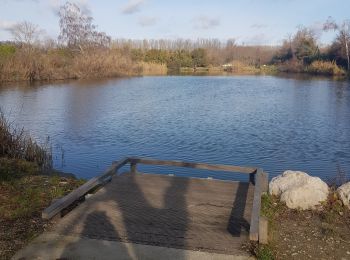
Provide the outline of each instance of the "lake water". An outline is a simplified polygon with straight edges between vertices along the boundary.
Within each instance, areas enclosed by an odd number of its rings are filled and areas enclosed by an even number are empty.
[[[44,141],[49,135],[53,147],[55,168],[75,174],[80,177],[90,178],[100,173],[114,161],[126,156],[143,156],[161,159],[167,159],[261,167],[273,177],[288,169],[305,171],[310,174],[319,176],[325,180],[334,177],[339,168],[350,176],[350,84],[346,81],[336,81],[324,79],[303,79],[266,76],[165,76],[163,77],[143,77],[116,79],[103,81],[78,81],[67,83],[58,83],[36,86],[6,86],[0,88],[0,105],[7,116],[19,126],[25,128],[38,140]],[[157,173],[169,173],[202,177],[212,176],[221,179],[242,179],[242,175],[176,168],[144,167],[140,169]]]

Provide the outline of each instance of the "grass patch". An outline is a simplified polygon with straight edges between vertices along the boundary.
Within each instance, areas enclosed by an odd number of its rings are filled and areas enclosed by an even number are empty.
[[[279,201],[278,198],[267,193],[262,195],[261,210],[260,214],[268,219],[269,225],[268,223],[269,232],[268,230],[269,238],[269,243],[266,245],[255,243],[250,243],[250,253],[260,260],[270,260],[277,259],[276,254],[275,244],[273,238],[276,227],[278,223],[276,223],[279,216],[283,214],[286,210],[286,206]]]
[[[262,260],[271,260],[275,259],[274,256],[272,249],[267,245],[261,245],[257,247],[256,254],[257,259]]]
[[[267,194],[263,194],[261,200],[262,200],[261,209],[261,215],[266,217],[269,221],[269,225],[273,224],[274,220],[279,217],[279,215],[283,213],[286,209],[286,206],[282,203],[281,203],[277,197],[266,193]]]
[[[68,177],[62,177],[58,175],[43,175],[40,167],[34,162],[29,162],[23,159],[18,159],[0,158],[0,259],[10,259],[16,251],[21,248],[31,240],[44,231],[50,222],[41,219],[41,211],[51,204],[52,200],[63,196],[67,194],[84,183],[86,181]]]
[[[70,192],[70,191],[84,183],[84,180],[80,180],[73,178],[67,178],[56,175],[42,175],[39,168],[35,163],[26,161],[22,159],[12,159],[0,158],[0,218],[7,220],[12,220],[18,218],[27,218],[47,207],[53,199],[61,197]]]

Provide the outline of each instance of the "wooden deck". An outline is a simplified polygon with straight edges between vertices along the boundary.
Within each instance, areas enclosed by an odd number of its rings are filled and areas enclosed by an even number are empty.
[[[127,173],[113,176],[112,181],[108,183],[101,189],[69,213],[54,226],[54,231],[61,235],[70,235],[105,240],[128,242],[166,247],[179,248],[229,254],[235,254],[241,251],[241,244],[249,240],[250,223],[253,205],[254,185],[248,182],[237,182],[175,177],[164,175],[133,173]]]
[[[155,246],[159,248],[176,248],[211,252],[234,255],[242,254],[241,244],[250,240],[267,243],[267,220],[260,217],[261,199],[261,193],[267,191],[268,181],[268,174],[259,168],[228,165],[149,159],[145,158],[128,157],[115,162],[101,175],[93,178],[69,194],[55,202],[43,211],[42,217],[46,219],[61,215],[77,201],[88,197],[88,199],[60,220],[52,231],[64,237],[72,236],[76,237],[98,239],[97,241],[116,241]],[[178,177],[165,175],[147,174],[137,173],[137,164],[160,165],[230,172],[234,174],[247,174],[247,182],[238,182]],[[130,164],[130,172],[118,175],[118,171],[124,166]],[[103,187],[91,197],[87,195],[99,186]]]

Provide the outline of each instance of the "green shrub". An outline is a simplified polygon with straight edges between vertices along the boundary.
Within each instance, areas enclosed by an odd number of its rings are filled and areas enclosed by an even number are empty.
[[[16,47],[12,45],[6,44],[2,45],[0,45],[0,59],[9,57],[13,55],[16,51]]]

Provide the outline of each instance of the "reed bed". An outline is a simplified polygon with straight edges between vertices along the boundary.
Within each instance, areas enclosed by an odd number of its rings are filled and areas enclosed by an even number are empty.
[[[315,74],[328,75],[333,76],[331,75],[338,76],[344,75],[347,73],[334,62],[336,61],[330,62],[332,61],[324,61],[318,60],[313,62],[312,62],[308,68],[307,67],[307,72]]]
[[[25,132],[23,128],[18,128],[12,127],[12,124],[5,118],[4,114],[0,110],[0,157],[4,157],[12,159],[22,159],[27,161],[36,163],[40,167],[44,170],[52,170],[52,155],[51,150],[48,143],[42,147],[38,144]]]
[[[48,50],[36,49],[27,50],[23,49],[17,49],[15,53],[0,58],[0,82],[19,81],[44,81],[68,79],[97,78],[138,75],[142,73],[142,65],[132,60],[130,56],[117,49],[100,49],[86,50],[83,52],[77,52],[67,49],[52,49]]]
[[[142,70],[142,75],[166,75],[168,71],[167,65],[164,63],[145,62],[140,62],[139,65],[141,66]]]

